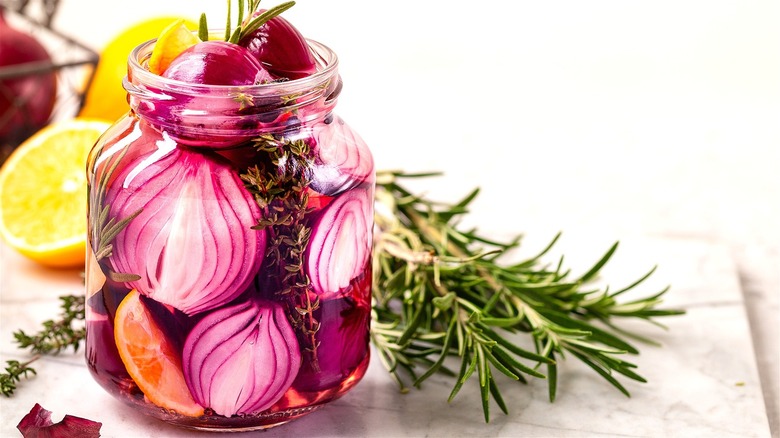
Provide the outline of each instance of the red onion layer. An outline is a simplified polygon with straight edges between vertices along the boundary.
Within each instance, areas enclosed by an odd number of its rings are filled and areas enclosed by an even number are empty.
[[[217,157],[174,147],[170,152],[164,148],[150,154],[142,155],[125,168],[107,192],[105,203],[110,205],[110,216],[118,221],[137,214],[114,240],[113,254],[109,259],[115,272],[139,275],[140,279],[127,282],[128,287],[135,288],[144,295],[191,315],[221,306],[238,297],[249,285],[262,264],[266,241],[265,233],[251,229],[261,214],[255,201],[232,168]]]
[[[183,370],[189,389],[198,403],[211,408],[217,414],[227,416],[256,413],[267,409],[282,397],[294,380],[300,368],[301,356],[295,333],[286,316],[284,308],[281,304],[265,300],[251,299],[245,302],[219,309],[208,314],[193,328],[185,341],[182,360]]]

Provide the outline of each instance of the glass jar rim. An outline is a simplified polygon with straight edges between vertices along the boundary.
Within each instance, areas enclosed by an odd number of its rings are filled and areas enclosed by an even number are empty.
[[[227,95],[241,94],[261,96],[271,94],[291,94],[304,93],[326,84],[338,73],[338,58],[335,52],[327,46],[313,39],[306,39],[314,57],[318,68],[315,73],[301,78],[260,84],[246,85],[214,85],[190,83],[157,75],[149,71],[144,65],[148,61],[157,39],[155,38],[139,45],[128,55],[128,74],[123,83],[127,90],[129,83],[140,83],[170,90],[174,90],[178,93],[198,95],[207,91],[213,92],[218,91]]]

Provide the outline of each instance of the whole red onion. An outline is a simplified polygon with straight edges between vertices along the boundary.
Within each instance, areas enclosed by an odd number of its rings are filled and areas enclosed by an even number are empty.
[[[0,144],[18,144],[48,123],[56,100],[57,82],[56,74],[50,68],[42,72],[4,78],[0,75]],[[22,64],[51,62],[51,58],[43,46],[31,36],[14,29],[7,24],[3,16],[3,8],[0,6],[0,72],[5,67],[18,66]]]
[[[264,65],[267,70],[277,77],[291,79],[303,78],[316,72],[316,63],[305,39],[299,31],[290,23],[280,16],[275,16],[261,26],[256,30],[239,41],[240,45],[245,47]],[[262,14],[263,10],[259,10],[256,15]]]

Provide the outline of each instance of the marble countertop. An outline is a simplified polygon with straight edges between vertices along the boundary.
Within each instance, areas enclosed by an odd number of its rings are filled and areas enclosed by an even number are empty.
[[[483,188],[466,223],[495,234],[523,232],[528,252],[537,250],[560,229],[565,233],[558,249],[574,269],[584,269],[617,239],[622,245],[603,274],[609,284],[623,285],[659,265],[645,291],[671,285],[665,305],[686,308],[686,315],[665,320],[668,330],[633,322],[630,327],[659,341],[661,346],[642,346],[635,360],[648,384],[628,383],[632,398],[626,398],[574,361],[564,363],[557,402],[548,403],[544,381],[503,391],[511,412],[506,417],[495,407],[489,424],[484,423],[474,384],[468,385],[453,403],[446,403],[451,381],[434,377],[422,390],[401,395],[376,360],[355,390],[320,411],[267,433],[263,436],[689,436],[780,437],[780,310],[780,123],[780,6],[770,0],[739,2],[708,0],[633,2],[606,0],[490,4],[436,0],[416,3],[413,12],[353,0],[301,1],[284,14],[307,35],[330,45],[339,55],[344,87],[337,111],[367,139],[380,169],[439,170],[446,174],[413,186],[440,200],[456,200],[476,186]],[[22,383],[15,398],[0,398],[0,436],[18,436],[14,426],[36,401],[53,412],[55,421],[67,413],[103,422],[103,436],[189,436],[185,432],[142,417],[104,393],[88,375],[80,353],[40,359],[38,377]],[[81,291],[80,272],[41,269],[0,244],[0,360],[26,358],[11,342],[14,329],[33,329],[58,312],[57,296]],[[98,48],[118,29],[145,16],[188,11],[222,17],[224,3],[207,0],[134,0],[132,9],[117,1],[61,0],[56,27]]]

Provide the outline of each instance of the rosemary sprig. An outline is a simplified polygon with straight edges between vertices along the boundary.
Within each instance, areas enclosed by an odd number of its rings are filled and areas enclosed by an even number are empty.
[[[566,354],[581,360],[625,395],[629,393],[615,375],[642,382],[643,378],[635,372],[636,365],[623,359],[626,354],[637,354],[638,350],[623,338],[630,336],[615,327],[612,320],[618,316],[651,320],[655,317],[677,315],[683,311],[657,309],[665,289],[651,296],[624,303],[617,302],[618,296],[640,284],[652,271],[632,284],[616,292],[594,289],[591,283],[616,250],[617,243],[582,276],[572,279],[560,262],[553,269],[542,263],[542,258],[554,245],[558,236],[539,255],[510,265],[499,258],[519,246],[519,237],[508,242],[493,241],[472,230],[459,230],[457,221],[467,212],[468,206],[478,193],[476,189],[455,205],[437,203],[413,194],[398,183],[399,178],[429,176],[436,174],[412,175],[386,171],[378,175],[376,223],[379,231],[375,237],[374,262],[374,317],[372,339],[381,360],[404,392],[408,384],[418,387],[433,374],[440,372],[457,377],[448,400],[454,399],[466,381],[476,373],[485,419],[489,421],[489,406],[491,397],[504,413],[508,412],[494,375],[500,373],[525,384],[527,376],[547,379],[550,399],[555,400],[558,375],[557,362]],[[517,332],[530,335],[528,348],[515,342]],[[448,358],[460,361],[459,371],[455,372],[445,367]]]
[[[256,15],[260,8],[260,0],[237,0],[237,14],[236,21],[238,24],[234,30],[232,27],[232,6],[233,0],[227,0],[227,12],[225,28],[224,40],[233,43],[238,43],[241,39],[255,31],[268,21],[295,5],[295,1],[290,1],[274,6],[263,12]],[[207,41],[209,37],[208,23],[205,13],[200,15],[198,37],[203,41]]]

